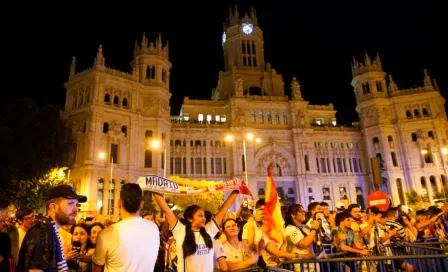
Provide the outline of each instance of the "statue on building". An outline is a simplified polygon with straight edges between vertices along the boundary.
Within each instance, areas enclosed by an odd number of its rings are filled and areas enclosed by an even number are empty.
[[[291,95],[294,101],[295,100],[303,100],[302,95],[301,97],[301,93],[300,86],[301,86],[297,80],[296,77],[293,77],[291,83]]]

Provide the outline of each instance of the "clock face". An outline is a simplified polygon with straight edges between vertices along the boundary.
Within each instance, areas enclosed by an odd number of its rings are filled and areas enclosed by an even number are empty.
[[[251,34],[253,31],[253,25],[251,24],[242,24],[242,29],[243,33],[247,34]]]
[[[224,32],[222,36],[222,43],[224,46],[224,44],[226,40],[226,33]]]

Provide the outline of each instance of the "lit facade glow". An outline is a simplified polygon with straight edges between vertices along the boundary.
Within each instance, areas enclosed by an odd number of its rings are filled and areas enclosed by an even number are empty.
[[[264,197],[267,165],[274,164],[274,176],[281,198],[306,205],[311,201],[328,201],[332,210],[338,201],[363,204],[364,208],[367,194],[374,189],[370,168],[370,158],[380,156],[384,182],[379,188],[391,195],[394,205],[407,202],[403,193],[414,189],[429,201],[433,201],[433,195],[446,188],[447,158],[447,138],[448,124],[444,107],[445,100],[440,94],[438,87],[426,71],[423,75],[423,86],[410,89],[399,89],[392,77],[383,71],[379,55],[372,61],[367,53],[362,63],[355,59],[352,67],[353,77],[351,83],[354,89],[360,121],[350,126],[337,125],[334,104],[314,105],[303,99],[301,85],[296,77],[284,82],[282,76],[265,61],[263,35],[253,10],[248,17],[241,18],[233,12],[226,26],[227,35],[224,48],[224,66],[209,100],[195,100],[185,96],[179,116],[170,116],[170,74],[171,64],[168,58],[168,47],[160,36],[150,43],[146,35],[136,44],[134,58],[131,62],[132,72],[126,73],[109,68],[113,65],[106,62],[100,45],[91,69],[77,74],[75,58],[71,64],[69,81],[65,83],[66,93],[65,115],[73,128],[76,145],[71,176],[77,191],[88,196],[88,201],[83,210],[100,210],[106,215],[110,197],[116,211],[121,183],[136,181],[140,175],[151,174],[164,175],[163,148],[153,148],[155,143],[166,147],[167,176],[174,175],[200,180],[227,180],[235,177],[246,179],[243,142],[247,153],[247,178],[250,189],[256,197]],[[113,156],[113,182],[110,182],[110,160]],[[241,24],[252,24],[253,30],[249,33]],[[285,88],[290,90],[291,96],[285,96]]]

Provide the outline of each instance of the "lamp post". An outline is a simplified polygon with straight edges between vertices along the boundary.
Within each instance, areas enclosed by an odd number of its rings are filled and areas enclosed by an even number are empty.
[[[166,145],[162,143],[158,140],[153,140],[151,143],[151,147],[155,149],[160,149],[160,146],[163,145],[163,155],[164,160],[163,165],[163,171],[164,169],[163,177],[166,178],[166,167],[167,163],[166,156]]]
[[[246,140],[247,137],[247,140],[251,141],[254,139],[254,135],[252,133],[248,133],[244,139],[243,137],[243,153],[244,159],[245,177],[245,181],[248,185],[249,184],[248,180],[248,176],[247,159]],[[227,135],[226,137],[226,141],[231,142],[233,142],[234,137],[232,136],[234,135]],[[256,143],[260,143],[261,141],[261,139],[260,138],[256,138],[255,141]]]
[[[167,163],[166,154],[166,145],[163,143],[161,143],[161,141],[155,139],[151,141],[151,148],[156,149],[160,149],[160,148],[162,144],[163,149],[163,159],[164,157],[163,167],[164,173],[163,171],[163,176],[166,180],[166,172],[167,166],[166,168]],[[163,193],[163,197],[165,200],[165,193]],[[163,217],[165,217],[164,215]]]
[[[110,176],[109,190],[108,203],[108,218],[110,219],[111,201],[112,200],[111,195],[111,188],[110,183],[113,182],[113,167],[114,161],[112,156],[111,155],[111,159]],[[103,152],[102,151],[99,155],[99,156],[101,159],[105,159],[106,158],[106,154]],[[113,183],[112,186],[114,185]]]

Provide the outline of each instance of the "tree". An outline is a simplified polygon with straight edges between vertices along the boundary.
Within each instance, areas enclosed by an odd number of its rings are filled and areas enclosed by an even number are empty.
[[[423,200],[422,199],[421,195],[416,192],[418,191],[412,190],[410,192],[406,192],[405,194],[407,199],[407,203],[410,205],[415,205],[419,202]]]
[[[34,179],[25,181],[25,180],[18,181],[14,180],[12,181],[11,185],[8,189],[10,192],[10,199],[11,203],[18,207],[28,207],[34,210],[38,210],[44,207],[44,198],[50,188],[63,184],[67,184],[68,182],[64,171],[68,168],[55,168],[45,174],[43,178],[36,180]]]
[[[0,106],[0,132],[2,139],[0,146],[0,185],[0,198],[14,199],[17,203],[17,196],[28,197],[27,193],[34,189],[38,186],[38,182],[46,179],[48,174],[56,168],[67,166],[69,153],[73,145],[73,140],[71,130],[66,123],[61,117],[61,111],[59,107],[48,105],[38,105],[33,99],[27,98],[23,98],[4,102]]]
[[[203,209],[212,213],[216,213],[224,202],[224,192],[213,192],[213,193],[190,195],[179,195],[167,194],[166,199],[167,203],[171,203],[176,205],[177,210],[184,211],[188,206],[193,205],[197,205],[203,208]]]
[[[431,204],[428,202],[424,201],[422,195],[420,194],[415,190],[411,190],[411,191],[405,193],[405,194],[407,201],[408,206],[415,211],[422,209],[424,207],[429,207]]]

